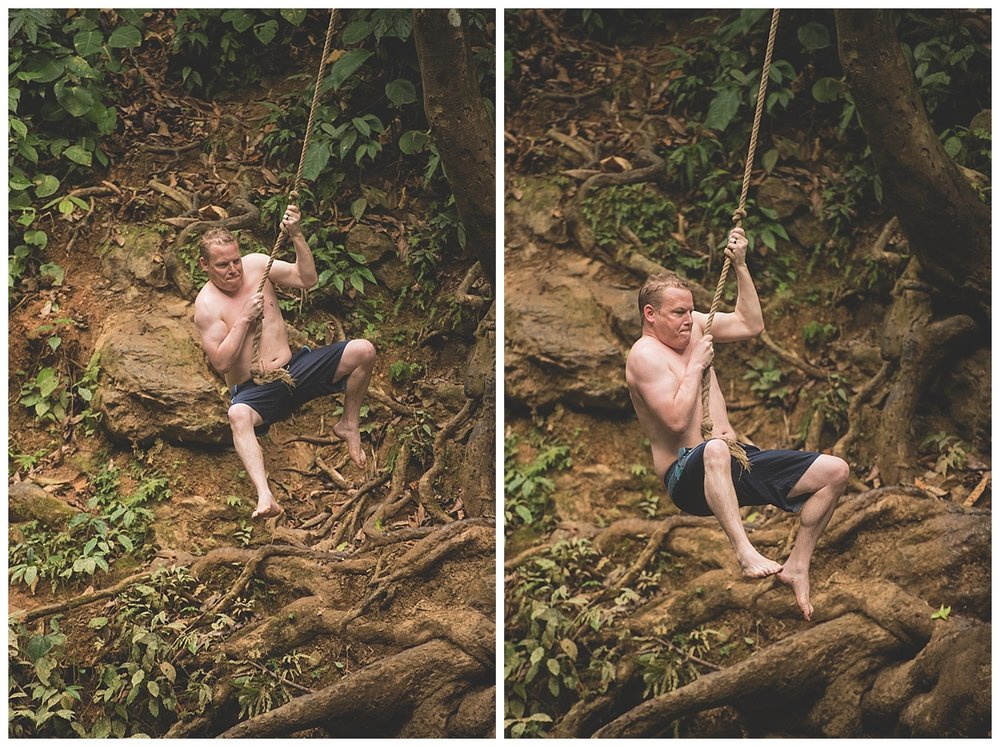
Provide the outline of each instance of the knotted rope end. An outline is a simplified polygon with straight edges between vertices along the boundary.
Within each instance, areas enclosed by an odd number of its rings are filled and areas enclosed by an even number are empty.
[[[285,384],[291,389],[295,388],[296,384],[288,370],[284,368],[278,368],[265,372],[257,371],[252,373],[252,379],[257,385],[273,383],[279,381]]]

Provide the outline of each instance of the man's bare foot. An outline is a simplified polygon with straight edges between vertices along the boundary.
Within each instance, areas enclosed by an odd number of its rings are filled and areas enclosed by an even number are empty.
[[[252,514],[252,519],[264,519],[279,516],[283,513],[283,509],[279,505],[272,497],[267,498],[260,498],[256,509]]]
[[[810,585],[808,572],[798,572],[784,568],[777,576],[778,580],[791,587],[795,595],[797,603],[803,614],[805,620],[810,621],[814,610],[810,600]]]
[[[366,456],[361,444],[360,433],[357,428],[352,429],[343,424],[343,422],[338,422],[332,429],[336,436],[347,443],[349,452],[351,458],[358,467],[364,467],[366,463]]]
[[[737,555],[737,559],[742,569],[743,575],[750,578],[762,578],[777,574],[782,571],[782,565],[763,556],[751,548],[750,552],[742,556]]]

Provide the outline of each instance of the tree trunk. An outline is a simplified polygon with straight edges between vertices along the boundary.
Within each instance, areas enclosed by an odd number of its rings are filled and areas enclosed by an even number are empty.
[[[466,245],[478,259],[491,285],[495,286],[495,177],[496,173],[494,127],[482,99],[465,23],[460,10],[414,10],[414,36],[423,85],[425,110],[446,174],[455,196],[456,205],[466,233]]]
[[[893,307],[887,315],[882,345],[883,358],[898,364],[875,440],[875,458],[884,481],[892,483],[912,477],[916,467],[913,420],[928,383],[940,364],[953,360],[954,344],[990,322],[990,213],[952,159],[946,154],[931,125],[912,74],[898,43],[892,11],[836,11],[839,56],[865,129],[887,201],[895,211],[914,255],[906,273],[897,285]]]
[[[869,140],[872,153],[888,202],[898,214],[899,222],[923,268],[923,279],[940,288],[957,310],[987,320],[990,308],[990,211],[943,148],[930,123],[911,72],[897,41],[892,11],[841,10],[835,11],[840,59]]]

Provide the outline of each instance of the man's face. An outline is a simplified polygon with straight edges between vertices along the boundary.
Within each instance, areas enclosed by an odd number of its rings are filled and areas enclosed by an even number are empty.
[[[660,342],[677,351],[684,351],[690,343],[693,326],[693,297],[690,291],[679,288],[669,287],[660,292],[659,308],[654,308],[652,304],[647,304],[644,309],[644,320]]]
[[[225,293],[234,293],[242,287],[243,279],[243,271],[241,255],[237,244],[232,242],[224,244],[213,244],[208,251],[208,259],[200,258],[200,266],[208,274],[209,280]]]

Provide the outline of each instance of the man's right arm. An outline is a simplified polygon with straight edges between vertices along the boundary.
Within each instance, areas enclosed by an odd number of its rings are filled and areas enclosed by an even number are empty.
[[[230,329],[222,318],[208,309],[195,303],[195,323],[201,339],[203,349],[212,367],[224,376],[238,362],[246,336],[252,327],[255,318],[244,314],[239,315]]]
[[[690,427],[700,397],[702,370],[710,361],[710,339],[702,338],[697,344],[700,348],[693,354],[681,378],[658,356],[651,355],[648,350],[634,351],[639,354],[630,359],[630,372],[633,384],[649,409],[665,428],[675,433],[682,433]]]

